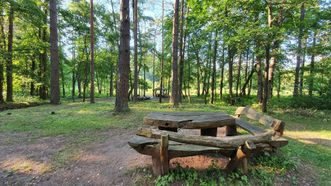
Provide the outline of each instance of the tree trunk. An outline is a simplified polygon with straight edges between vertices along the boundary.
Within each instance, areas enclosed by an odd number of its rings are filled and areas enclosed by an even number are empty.
[[[312,96],[313,94],[314,79],[315,57],[315,50],[314,48],[316,44],[316,31],[314,31],[313,38],[313,42],[312,47],[313,49],[311,58],[310,69],[309,87],[309,96]]]
[[[72,92],[71,96],[72,94],[72,100],[74,103],[75,99],[75,85],[76,81],[75,76],[75,72],[73,69],[72,74],[72,89],[71,94]]]
[[[231,101],[233,98],[233,56],[232,52],[230,48],[230,46],[228,46],[228,56],[229,72],[229,94]]]
[[[249,84],[248,91],[247,95],[250,96],[251,95],[251,91],[253,80],[253,78],[251,78]],[[252,72],[253,71],[255,67],[254,66],[254,62],[255,58],[254,53],[253,51],[252,56],[251,71]]]
[[[256,56],[256,64],[258,83],[257,98],[258,96],[259,103],[262,103],[263,91],[263,80],[262,73],[261,58],[260,56]]]
[[[184,54],[185,50],[184,35],[184,6],[185,8],[184,0],[181,0],[181,15],[180,32],[180,36],[179,53],[179,58],[180,56],[179,63],[179,87],[178,94],[179,92],[178,98],[179,96],[179,102],[182,102],[182,93],[183,85],[184,67]]]
[[[279,69],[278,76],[278,81],[277,94],[277,98],[280,98],[281,82],[281,72]]]
[[[117,83],[116,92],[115,111],[117,112],[121,112],[129,110],[128,101],[129,78],[130,64],[130,29],[129,6],[129,0],[121,0],[121,13],[120,46],[120,58],[118,66],[118,72],[119,78]]]
[[[305,62],[306,46],[306,41],[307,41],[305,38],[303,45],[304,45],[302,57],[302,61],[300,75],[300,80],[299,93],[302,97],[303,94],[303,86],[304,76],[305,66]]]
[[[218,35],[217,30],[215,33],[214,44],[213,61],[213,69],[212,74],[211,91],[212,91],[211,94],[211,102],[213,105],[215,101],[215,97],[216,81],[216,65],[217,53],[218,41],[217,43],[218,38],[217,33]]]
[[[13,39],[13,27],[14,13],[14,9],[12,3],[10,6],[9,15],[8,40],[8,54],[6,68],[6,76],[7,90],[7,94],[6,101],[8,102],[12,102],[13,100],[13,68],[12,61],[13,53],[12,55]]]
[[[179,0],[175,0],[174,3],[174,15],[173,22],[172,41],[172,92],[170,101],[173,103],[173,107],[177,108],[179,104],[178,89],[178,36],[179,16]]]
[[[133,0],[132,7],[133,5],[133,16],[134,22],[133,26],[134,42],[134,90],[133,101],[136,102],[137,100],[138,80],[139,82],[138,77],[138,0]]]
[[[3,93],[4,89],[3,84],[4,86],[4,58],[0,57],[0,104],[4,103],[4,98]],[[0,16],[0,50],[5,51],[6,43],[4,29],[4,17],[5,16]],[[3,13],[4,5],[3,7],[4,2],[2,0],[0,3],[0,14],[2,15]]]
[[[159,103],[162,103],[163,87],[163,79],[164,63],[164,27],[163,29],[164,25],[164,0],[162,0],[162,23],[161,30],[162,28],[161,35],[162,33],[161,50],[161,71],[160,84],[160,88]]]
[[[305,15],[305,10],[304,3],[305,5],[304,1],[301,5],[300,25],[299,28],[298,43],[297,56],[297,60],[295,72],[295,78],[294,85],[293,96],[298,96],[299,92],[298,93],[299,86],[299,82],[300,68],[302,61],[301,57],[302,53],[302,46],[303,28],[303,23]]]
[[[225,58],[225,46],[223,43],[222,56],[222,64],[219,66],[221,66],[221,70],[220,85],[220,99],[224,98],[223,97],[223,90],[224,84],[223,86],[224,82],[224,74]]]
[[[241,84],[241,74],[242,58],[242,53],[240,52],[239,56],[238,67],[237,72],[236,87],[236,97],[240,96],[239,95],[239,91]]]
[[[270,45],[266,46],[266,55],[265,59],[266,61],[264,71],[264,92],[262,102],[262,112],[267,112],[268,94],[269,96],[268,92],[269,88],[268,84],[269,78],[268,72],[269,73],[270,54]]]
[[[109,96],[112,97],[113,95],[114,85],[113,81],[114,83],[114,74],[113,76],[114,72],[114,69],[113,71],[114,67],[113,63],[111,63],[111,68],[110,66],[111,70],[110,74],[109,89]]]
[[[36,67],[35,58],[34,60],[35,56],[33,56],[31,67],[31,78],[32,80],[30,84],[30,96],[34,96],[35,94],[35,86],[34,82],[35,78],[35,71]]]
[[[90,59],[90,73],[91,77],[90,92],[90,103],[95,103],[94,94],[95,89],[94,84],[94,13],[93,0],[90,0]]]
[[[40,53],[40,70],[41,80],[42,84],[39,90],[39,95],[41,99],[46,100],[47,96],[47,75],[47,55],[46,48],[43,48],[43,52]],[[41,39],[44,43],[48,42],[47,39],[47,28],[45,27],[43,27],[41,33],[40,34]],[[44,24],[47,24],[47,14],[48,12],[46,7],[44,11],[45,15],[44,20]]]
[[[249,47],[247,50],[246,56],[245,71],[244,76],[245,82],[246,82],[248,78],[248,74],[249,60]],[[242,90],[242,95],[244,95],[245,97],[246,93],[246,85],[244,89],[242,89],[243,91]]]
[[[84,75],[83,90],[83,102],[85,102],[86,98],[86,90],[88,82],[88,73],[89,69],[88,64],[89,58],[87,42],[87,35],[85,35],[84,38],[84,51],[86,59],[84,62]]]
[[[50,0],[50,34],[51,58],[50,56],[51,62],[51,98],[50,100],[51,104],[60,104],[60,96],[59,75],[59,62],[58,45],[58,41],[57,20],[57,7],[56,0]]]

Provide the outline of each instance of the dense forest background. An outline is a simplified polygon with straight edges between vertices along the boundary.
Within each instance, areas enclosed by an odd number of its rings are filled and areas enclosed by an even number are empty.
[[[128,98],[136,102],[140,97],[155,96],[155,90],[171,92],[171,101],[176,106],[183,101],[190,101],[195,96],[203,98],[205,104],[212,104],[222,101],[231,104],[261,104],[263,112],[267,110],[267,105],[280,103],[284,106],[324,109],[331,109],[331,2],[314,0],[251,1],[247,0],[210,0],[206,1],[196,0],[141,0],[130,2],[129,27],[131,33],[130,48],[129,65],[121,66],[129,72],[128,81]],[[59,71],[59,93],[63,100],[85,100],[96,97],[112,97],[116,95],[117,82],[122,73],[118,70],[121,65],[120,51],[122,27],[123,3],[121,8],[119,2],[114,0],[102,0],[94,2],[94,8],[87,0],[57,1],[57,27],[51,27],[49,0],[1,0],[0,5],[0,104],[16,101],[48,100],[51,96],[51,70]],[[58,66],[51,65],[51,55],[53,48],[50,41],[54,29],[58,30]]]

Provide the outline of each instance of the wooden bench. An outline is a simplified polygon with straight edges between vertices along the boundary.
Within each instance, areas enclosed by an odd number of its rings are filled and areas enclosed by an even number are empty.
[[[155,122],[149,117],[144,118],[145,124],[151,125],[154,127],[139,129],[134,137],[129,141],[129,145],[141,154],[152,156],[153,168],[154,174],[159,175],[166,174],[169,170],[169,163],[170,159],[178,157],[184,157],[198,155],[208,155],[206,156],[221,155],[230,158],[230,161],[226,168],[229,172],[237,168],[241,167],[246,174],[248,170],[248,158],[256,152],[267,151],[271,151],[275,149],[286,145],[289,142],[284,138],[279,137],[284,132],[281,132],[276,128],[272,128],[278,130],[265,130],[250,124],[239,118],[242,114],[248,113],[245,111],[249,110],[249,113],[254,113],[249,109],[238,108],[235,115],[231,123],[226,116],[222,119],[220,118],[224,116],[218,115],[218,120],[223,122],[225,117],[228,124],[225,126],[231,126],[232,130],[236,131],[237,126],[246,130],[252,134],[221,137],[215,137],[212,135],[204,135],[202,128],[212,123],[213,128],[215,123],[211,122],[205,125],[196,119],[197,124],[196,126],[192,120],[187,120],[187,117],[192,114],[185,113],[181,113],[184,119],[179,122],[173,122],[178,120],[178,117],[172,118],[169,116],[161,121],[161,127],[170,127],[171,130],[161,130],[151,123]],[[177,128],[197,128],[197,126],[202,127],[201,131],[201,135],[190,135],[177,133]],[[173,113],[173,116],[180,116],[176,113]],[[188,122],[186,126],[182,121]],[[224,127],[224,122],[219,125]],[[202,119],[202,114],[200,113]],[[234,135],[235,133],[230,134]]]

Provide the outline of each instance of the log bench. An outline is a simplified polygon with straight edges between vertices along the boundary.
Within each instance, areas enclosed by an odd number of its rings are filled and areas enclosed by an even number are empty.
[[[151,127],[139,129],[134,137],[129,140],[129,145],[138,152],[142,154],[152,156],[153,169],[154,175],[165,175],[169,170],[169,161],[174,158],[198,155],[217,156],[221,155],[230,158],[230,161],[226,167],[226,171],[231,171],[241,167],[246,174],[248,170],[248,158],[255,153],[263,151],[271,151],[280,147],[287,145],[288,141],[281,137],[284,129],[284,122],[274,119],[269,116],[261,119],[264,115],[256,114],[257,117],[251,117],[254,110],[247,107],[239,107],[236,112],[234,117],[223,113],[152,113],[144,118],[144,124],[149,125]],[[242,115],[247,115],[248,118],[261,120],[261,123],[271,127],[271,130],[266,130],[249,123],[239,118]],[[189,129],[201,129],[200,135],[182,134],[176,132],[182,128]],[[221,137],[217,136],[217,128],[226,126],[226,137]],[[249,132],[251,134],[241,135],[237,135],[237,126]],[[265,121],[272,121],[272,124]]]

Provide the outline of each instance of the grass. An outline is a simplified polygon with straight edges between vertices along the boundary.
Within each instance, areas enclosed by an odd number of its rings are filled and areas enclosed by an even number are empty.
[[[255,160],[251,166],[251,171],[249,175],[244,175],[240,172],[235,172],[228,175],[214,167],[202,172],[190,169],[176,169],[164,177],[155,178],[145,171],[137,170],[136,174],[149,179],[138,179],[137,183],[142,183],[138,180],[149,181],[149,183],[155,183],[159,185],[165,185],[178,182],[189,185],[195,184],[202,185],[227,184],[238,185],[271,185],[275,179],[280,178],[285,175],[297,173],[297,175],[291,175],[291,183],[295,184],[301,175],[297,169],[308,166],[312,168],[312,172],[316,173],[316,179],[319,185],[330,185],[331,181],[331,110],[295,109],[271,108],[271,115],[286,122],[286,130],[285,135],[289,136],[290,143],[279,152],[275,157],[271,156]],[[223,102],[219,102],[214,105],[209,104],[207,105],[203,104],[201,100],[194,98],[192,103],[184,103],[177,109],[173,109],[171,105],[167,102],[160,104],[153,101],[138,102],[134,104],[130,103],[130,112],[123,114],[113,114],[114,102],[108,99],[97,100],[96,104],[83,103],[79,102],[72,103],[68,101],[58,106],[47,105],[15,110],[9,110],[0,112],[0,133],[27,133],[36,138],[61,135],[67,137],[72,137],[73,139],[66,147],[58,152],[54,157],[54,165],[57,167],[63,166],[80,154],[79,148],[94,141],[102,141],[105,137],[99,134],[103,131],[113,128],[136,128],[142,125],[143,118],[147,113],[155,111],[185,111],[196,112],[200,111],[213,112],[222,112],[233,114],[237,106],[230,106]],[[211,172],[213,176],[209,176]]]

